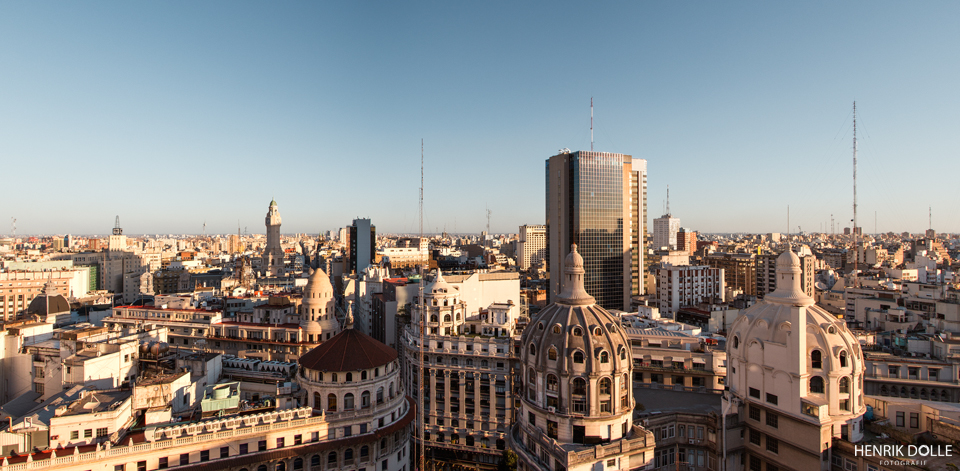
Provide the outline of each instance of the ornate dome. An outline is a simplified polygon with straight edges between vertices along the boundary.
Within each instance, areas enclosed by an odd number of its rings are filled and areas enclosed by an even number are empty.
[[[318,343],[324,334],[333,335],[337,330],[337,323],[334,312],[333,288],[329,278],[321,268],[312,271],[303,292],[303,300],[301,308],[300,325],[310,342],[315,338]]]
[[[350,372],[383,366],[397,359],[398,355],[394,349],[355,329],[346,329],[327,341],[303,355],[298,361],[303,368],[325,372]]]
[[[752,397],[789,413],[816,417],[822,422],[851,418],[864,412],[861,383],[864,367],[859,343],[843,321],[820,307],[800,289],[800,258],[789,248],[777,258],[777,289],[758,303],[743,311],[730,329],[727,344],[729,370],[727,382],[732,392],[742,398]]]
[[[443,299],[444,298],[456,298],[460,291],[445,281],[439,268],[438,267],[436,279],[427,287],[426,287],[424,292],[426,297],[431,297]]]
[[[52,281],[48,280],[44,286],[44,292],[33,299],[26,310],[26,315],[36,315],[44,317],[50,314],[68,313],[71,311],[69,302],[66,297],[58,293]]]
[[[527,421],[542,415],[547,423],[557,423],[556,438],[559,442],[573,443],[585,436],[594,437],[599,441],[614,440],[622,437],[622,423],[630,421],[633,404],[631,388],[632,356],[628,350],[630,343],[617,318],[595,303],[594,298],[587,294],[583,285],[583,262],[574,244],[567,258],[561,293],[556,301],[545,308],[531,321],[521,337],[524,389],[522,407],[532,414],[520,415]],[[530,423],[534,427],[542,424]]]

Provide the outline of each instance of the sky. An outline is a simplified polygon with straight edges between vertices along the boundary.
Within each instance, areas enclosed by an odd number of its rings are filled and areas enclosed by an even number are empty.
[[[421,146],[424,160],[424,230],[469,233],[489,228],[493,233],[517,232],[520,225],[544,223],[544,161],[560,149],[590,150],[590,99],[594,99],[594,150],[632,155],[648,161],[648,223],[662,214],[669,184],[671,213],[686,227],[703,232],[812,232],[849,226],[852,215],[852,104],[857,102],[859,224],[868,232],[922,232],[930,223],[940,232],[960,232],[960,2],[653,2],[183,2],[0,2],[0,235],[16,217],[17,234],[108,234],[117,215],[126,234],[202,233],[262,232],[270,199],[277,200],[285,233],[316,233],[350,225],[354,218],[371,218],[379,233],[417,233]]]

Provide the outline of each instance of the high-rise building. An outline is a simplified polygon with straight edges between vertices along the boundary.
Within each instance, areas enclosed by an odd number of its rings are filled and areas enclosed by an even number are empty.
[[[659,249],[664,247],[668,247],[672,250],[676,250],[678,245],[677,239],[677,235],[680,229],[680,218],[674,218],[669,212],[658,218],[654,219],[654,226],[653,241],[654,249]]]
[[[674,266],[668,263],[663,263],[656,269],[657,281],[657,300],[661,315],[671,318],[674,318],[681,307],[696,306],[702,303],[723,302],[725,289],[724,270],[705,266]]]
[[[646,171],[646,161],[622,154],[587,151],[570,152],[566,150],[546,160],[546,221],[548,264],[551,275],[549,296],[552,300],[560,293],[561,285],[560,279],[565,269],[566,250],[574,243],[578,245],[586,267],[585,289],[606,309],[630,309],[631,297],[642,295],[641,277],[643,261]]]
[[[517,252],[517,264],[519,268],[524,270],[536,265],[545,260],[547,256],[546,249],[546,227],[543,225],[525,225],[519,227],[519,246]]]
[[[348,271],[352,273],[361,273],[366,267],[375,262],[376,248],[375,226],[371,224],[371,219],[355,219],[352,226],[348,227],[349,232],[348,236],[349,240],[348,263]]]
[[[267,239],[267,244],[264,253],[265,265],[268,276],[282,276],[284,271],[284,253],[280,243],[280,234],[281,218],[278,211],[277,203],[274,199],[270,204],[265,220]]]

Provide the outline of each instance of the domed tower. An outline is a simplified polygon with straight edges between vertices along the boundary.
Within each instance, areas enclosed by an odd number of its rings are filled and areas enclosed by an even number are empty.
[[[303,336],[302,340],[311,343],[317,343],[328,340],[339,332],[339,326],[335,314],[335,303],[333,295],[333,288],[329,278],[321,268],[313,270],[303,292],[303,300],[301,304],[300,319],[300,326]]]
[[[831,437],[857,442],[863,438],[862,418],[865,408],[862,391],[864,364],[860,345],[845,323],[817,305],[801,288],[800,258],[789,248],[776,261],[777,288],[759,303],[745,310],[732,326],[727,337],[728,372],[724,407],[735,406],[741,414],[741,422],[749,427],[746,452],[751,460],[765,461],[780,466],[798,469],[829,469],[830,460],[820,457],[831,448]],[[773,453],[769,450],[801,449],[807,453]],[[805,464],[796,460],[802,458],[810,459]],[[818,442],[807,439],[820,436]]]
[[[426,322],[426,334],[441,335],[456,335],[464,333],[462,329],[465,322],[466,305],[460,298],[459,290],[445,281],[440,270],[438,268],[436,279],[424,289],[424,312],[421,316],[421,322]]]
[[[272,199],[265,219],[267,242],[264,252],[266,271],[269,276],[282,276],[284,272],[284,257],[283,250],[280,243],[280,233],[281,219],[276,201]]]
[[[632,357],[628,350],[630,343],[618,320],[599,305],[584,289],[583,259],[573,245],[566,259],[561,292],[556,301],[542,310],[525,329],[521,339],[521,374],[524,387],[518,423],[511,437],[519,456],[533,469],[538,468],[537,460],[543,461],[543,453],[551,455],[548,463],[556,462],[568,470],[596,464],[589,459],[584,463],[584,450],[594,450],[593,445],[579,450],[578,444],[589,445],[627,440],[622,455],[605,451],[605,455],[594,457],[596,462],[616,460],[615,469],[628,469],[641,466],[651,457],[654,443],[652,434],[633,424]]]

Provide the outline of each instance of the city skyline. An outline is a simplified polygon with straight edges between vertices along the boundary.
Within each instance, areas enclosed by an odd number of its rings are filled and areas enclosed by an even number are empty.
[[[283,234],[333,230],[369,217],[382,233],[417,233],[420,139],[425,140],[424,232],[477,233],[485,229],[487,207],[492,211],[491,233],[515,233],[522,224],[543,224],[543,161],[559,149],[590,150],[590,99],[594,97],[594,149],[648,160],[648,224],[662,213],[667,185],[671,185],[671,211],[686,226],[703,233],[829,231],[831,214],[840,234],[852,217],[850,107],[857,100],[859,151],[859,224],[865,232],[923,232],[932,206],[934,230],[960,233],[958,191],[932,178],[958,173],[960,92],[952,84],[960,63],[952,22],[960,9],[955,3],[806,5],[737,4],[733,5],[565,4],[546,9],[533,5],[486,5],[472,9],[439,4],[371,5],[288,4],[267,9],[251,3],[133,5],[105,2],[85,5],[0,4],[0,58],[9,67],[1,78],[0,151],[9,177],[0,191],[0,233],[10,233],[10,218],[17,218],[17,234],[108,234],[117,214],[130,234],[183,233],[235,233],[237,224],[259,234],[264,209],[274,197],[284,218]]]

